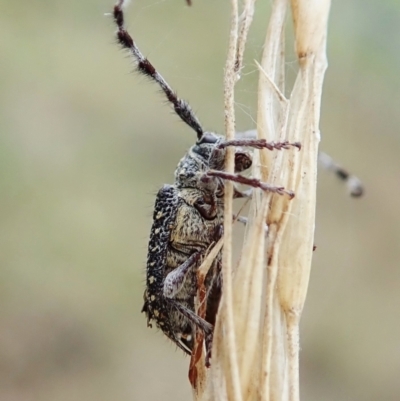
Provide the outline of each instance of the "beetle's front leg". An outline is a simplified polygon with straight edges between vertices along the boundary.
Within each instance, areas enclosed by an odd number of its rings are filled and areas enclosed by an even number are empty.
[[[288,195],[292,199],[295,195],[293,191],[287,190],[283,187],[276,187],[262,181],[256,178],[248,178],[243,176],[239,174],[233,174],[222,171],[214,170],[210,170],[203,174],[206,176],[216,177],[238,183],[250,186],[254,188],[259,188],[265,191],[276,193],[280,195],[284,195],[284,194]]]

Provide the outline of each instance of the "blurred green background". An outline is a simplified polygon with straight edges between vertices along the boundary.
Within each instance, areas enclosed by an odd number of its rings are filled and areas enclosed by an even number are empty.
[[[0,164],[1,168],[0,227],[0,401],[126,400],[189,400],[191,395],[187,377],[188,359],[158,332],[146,328],[145,317],[140,314],[148,233],[150,228],[154,194],[163,183],[172,182],[175,165],[196,136],[170,112],[156,86],[132,72],[129,60],[115,45],[113,22],[103,14],[112,10],[113,0],[37,0],[8,2],[1,0],[0,27]],[[328,42],[329,64],[322,107],[322,148],[362,178],[367,190],[364,199],[350,200],[343,186],[326,172],[320,172],[314,261],[309,294],[302,322],[301,387],[303,400],[399,400],[400,385],[400,229],[400,132],[400,2],[392,0],[374,2],[358,1],[333,1]],[[183,0],[153,1],[135,0],[126,13],[129,28],[143,50],[182,97],[188,100],[207,129],[223,132],[223,70],[228,40],[229,8],[228,1],[197,0],[190,9]],[[246,54],[246,67],[237,92],[237,130],[255,128],[257,75],[254,59],[260,59],[270,4],[259,0]],[[293,55],[287,61],[288,77],[293,80],[297,64]]]

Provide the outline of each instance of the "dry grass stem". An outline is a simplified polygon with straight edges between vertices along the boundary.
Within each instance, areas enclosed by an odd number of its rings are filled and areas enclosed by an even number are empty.
[[[236,57],[235,66],[235,70],[239,75],[243,64],[243,57],[248,34],[253,18],[254,12],[255,0],[244,0],[243,11],[240,17],[239,35],[238,36]]]
[[[223,312],[215,325],[225,332],[224,340],[232,351],[228,353],[215,351],[215,355],[222,359],[222,367],[225,374],[227,396],[234,401],[241,401],[242,399],[240,388],[234,323],[233,310],[232,277],[232,220],[233,210],[232,206],[233,194],[233,183],[229,182],[225,187],[224,244],[227,246],[224,247],[222,261],[223,265],[222,272],[224,280],[224,288],[220,308]],[[235,66],[237,50],[239,18],[238,15],[238,0],[231,0],[231,24],[228,54],[225,69],[224,94],[225,114],[225,130],[227,139],[233,139],[235,134],[234,86],[237,80],[237,75]],[[234,169],[234,148],[228,148],[225,168],[228,173],[233,173]],[[214,336],[215,344],[222,343],[220,336]]]
[[[223,295],[215,329],[211,369],[205,370],[194,397],[198,400],[232,400],[299,401],[299,323],[308,287],[313,247],[316,192],[316,172],[319,138],[319,118],[323,79],[326,66],[325,54],[327,23],[330,0],[277,0],[273,0],[262,59],[258,67],[260,71],[257,137],[270,141],[302,142],[302,150],[293,149],[273,152],[264,149],[254,152],[252,175],[274,186],[282,186],[295,192],[295,199],[254,189],[241,256],[237,265],[232,269],[232,183],[226,182],[223,261]],[[244,2],[242,18],[239,24],[237,0],[232,0],[231,33],[225,76],[225,118],[227,139],[233,139],[235,132],[234,101],[234,88],[242,63],[244,47],[254,10],[254,0]],[[299,68],[297,77],[289,98],[285,98],[285,25],[290,4],[295,30],[295,45]],[[227,172],[233,172],[233,153],[229,149],[226,165]]]

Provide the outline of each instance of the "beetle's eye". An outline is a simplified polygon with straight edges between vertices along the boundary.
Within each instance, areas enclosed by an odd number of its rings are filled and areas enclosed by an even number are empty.
[[[212,144],[217,142],[219,138],[214,134],[209,132],[205,132],[197,142],[197,146],[198,145],[209,143]]]

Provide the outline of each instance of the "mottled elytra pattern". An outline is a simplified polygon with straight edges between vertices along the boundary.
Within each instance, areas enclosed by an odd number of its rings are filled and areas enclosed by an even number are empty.
[[[164,185],[158,193],[156,198],[148,251],[143,311],[147,317],[149,327],[153,321],[158,328],[180,348],[190,355],[193,349],[196,331],[199,330],[204,334],[207,353],[206,363],[209,363],[212,335],[221,295],[222,284],[221,269],[221,253],[216,257],[204,281],[206,292],[206,314],[201,317],[196,314],[195,302],[198,286],[196,274],[203,257],[220,238],[223,231],[224,207],[224,182],[228,180],[293,198],[294,194],[281,187],[274,187],[253,178],[249,178],[237,174],[251,167],[252,161],[251,153],[246,148],[277,150],[296,148],[300,149],[300,143],[269,143],[263,140],[239,137],[233,141],[225,141],[223,137],[203,129],[187,102],[179,98],[162,76],[141,52],[125,27],[123,9],[124,1],[120,0],[114,7],[113,15],[117,28],[117,39],[120,45],[130,53],[139,73],[145,75],[158,84],[180,118],[197,133],[197,142],[193,145],[179,162],[175,171],[175,180],[173,185]],[[226,149],[229,145],[235,148],[235,171],[232,175],[224,172]],[[241,192],[236,187],[233,195],[237,198],[249,196],[249,192]]]
[[[164,185],[159,191],[157,195],[153,217],[153,224],[151,230],[148,248],[147,270],[155,274],[148,276],[146,282],[147,292],[145,305],[148,302],[154,310],[154,304],[151,299],[152,295],[162,290],[165,272],[163,268],[166,264],[167,251],[170,234],[170,226],[174,223],[177,213],[179,200],[176,188],[170,185]]]
[[[165,296],[165,283],[169,273],[177,271],[181,265],[185,265],[193,271],[193,266],[199,259],[196,252],[191,255],[192,247],[188,244],[183,244],[189,253],[182,252],[181,258],[171,247],[171,235],[179,227],[178,214],[190,216],[186,213],[181,212],[187,207],[193,207],[186,204],[184,198],[175,186],[164,185],[157,195],[155,206],[148,250],[146,286],[144,297],[144,305],[142,310],[148,316],[148,325],[152,319],[160,329],[181,348],[186,352],[190,353],[193,341],[192,334],[193,329],[190,320],[208,334],[211,334],[212,327],[193,313],[194,307],[193,302],[195,289],[195,282],[193,278],[189,279],[185,289],[185,283],[178,274],[177,280],[181,287],[172,292],[172,296]],[[190,227],[188,223],[184,220],[182,227]],[[192,292],[190,297],[185,296],[184,291]],[[180,294],[183,298],[177,298],[175,294]],[[181,263],[181,259],[186,261]]]

